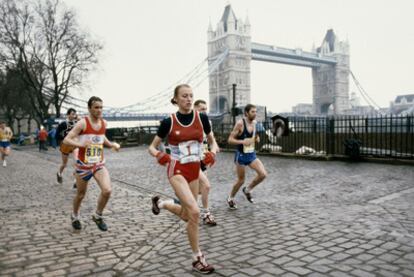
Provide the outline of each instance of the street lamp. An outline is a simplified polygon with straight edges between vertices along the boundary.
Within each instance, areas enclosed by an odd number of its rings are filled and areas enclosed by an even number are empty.
[[[236,112],[236,88],[237,84],[233,83],[232,85],[233,93],[233,99],[231,112],[232,114],[233,125],[235,124]]]

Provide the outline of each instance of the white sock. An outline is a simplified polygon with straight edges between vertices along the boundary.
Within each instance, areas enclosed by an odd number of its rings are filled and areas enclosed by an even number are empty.
[[[228,198],[228,200],[234,200],[234,198],[229,195]]]
[[[102,214],[100,214],[96,211],[94,215],[95,215],[96,218],[102,218]]]
[[[251,191],[251,189],[247,186],[246,185],[245,191],[246,193],[250,193]]]
[[[193,252],[193,259],[196,260],[197,260],[197,257],[201,257],[202,255],[201,251],[199,250],[195,252]]]
[[[172,199],[169,199],[165,200],[158,200],[158,206],[161,210],[162,209],[164,208],[166,204],[174,204],[174,200]]]
[[[75,219],[79,219],[79,214],[74,214],[76,213],[72,212],[72,217]]]

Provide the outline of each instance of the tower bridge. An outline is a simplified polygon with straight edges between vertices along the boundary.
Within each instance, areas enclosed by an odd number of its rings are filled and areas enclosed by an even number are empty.
[[[248,17],[244,20],[236,17],[231,5],[227,5],[221,18],[214,31],[210,23],[207,31],[208,43],[208,57],[209,65],[213,63],[216,57],[225,50],[229,52],[225,61],[209,77],[209,90],[210,110],[215,113],[222,113],[228,111],[232,100],[231,84],[237,84],[237,91],[236,102],[239,107],[251,102],[251,96],[250,65],[252,60],[306,67],[311,68],[313,83],[313,114],[326,114],[331,106],[335,115],[349,109],[349,42],[339,40],[333,30],[328,30],[320,47],[311,52],[304,51],[300,49],[292,49],[252,42],[251,37],[251,27]]]

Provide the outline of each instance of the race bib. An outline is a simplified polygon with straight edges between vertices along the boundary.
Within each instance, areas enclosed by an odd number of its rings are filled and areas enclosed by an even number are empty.
[[[198,141],[192,140],[194,141],[189,141],[183,142],[178,145],[179,151],[179,160],[181,164],[200,161],[201,159],[202,150],[201,145]]]
[[[92,144],[88,146],[85,151],[85,162],[88,163],[98,163],[102,161],[103,151],[103,145],[101,144]]]
[[[249,145],[247,146],[244,145],[243,148],[243,153],[253,153],[255,150],[255,144],[254,142]]]

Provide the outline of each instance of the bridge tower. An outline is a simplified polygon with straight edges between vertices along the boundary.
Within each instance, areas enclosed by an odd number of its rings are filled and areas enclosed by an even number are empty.
[[[334,65],[322,65],[312,68],[313,88],[313,114],[340,114],[350,108],[349,95],[349,74],[350,66],[349,43],[346,41],[340,41],[333,31],[332,29],[328,30],[320,47],[315,50],[320,56],[331,56],[336,58],[337,63]]]
[[[211,65],[217,57],[227,49],[229,53],[225,60],[220,64],[218,68],[211,73],[209,79],[209,92],[210,112],[215,113],[222,113],[230,110],[232,103],[232,84],[237,84],[236,105],[243,106],[250,103],[250,73],[251,51],[251,46],[250,25],[248,17],[244,21],[236,17],[231,5],[227,5],[221,18],[214,31],[210,22],[207,33],[208,39],[208,57],[209,71],[212,70]]]

